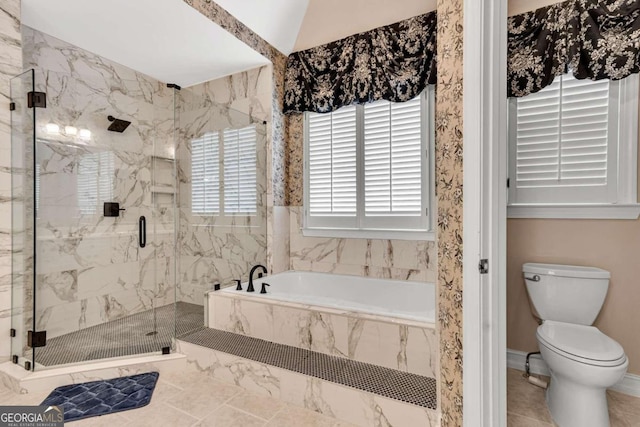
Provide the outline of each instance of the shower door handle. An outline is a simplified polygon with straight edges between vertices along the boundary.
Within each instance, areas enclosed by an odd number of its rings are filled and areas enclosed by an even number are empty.
[[[146,220],[145,216],[140,216],[139,221],[139,246],[143,249],[146,245]]]

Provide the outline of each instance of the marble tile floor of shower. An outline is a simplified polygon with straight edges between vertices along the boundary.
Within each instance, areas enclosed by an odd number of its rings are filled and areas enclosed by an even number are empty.
[[[523,372],[515,369],[507,369],[507,426],[512,427],[550,427],[555,426],[546,405],[544,390],[529,383],[523,376]],[[607,391],[611,427],[640,427],[640,398],[631,396],[613,391]]]
[[[251,393],[238,386],[217,381],[205,376],[198,372],[180,372],[165,375],[161,374],[149,405],[142,408],[71,422],[67,424],[74,427],[113,427],[183,427],[257,427],[261,426],[278,427],[356,427],[345,422],[285,403],[277,399]],[[27,405],[38,405],[49,393],[18,394],[4,388],[0,388],[0,406]]]
[[[203,306],[178,301],[175,305],[171,304],[155,308],[138,313],[49,339],[45,347],[36,348],[36,365],[51,366],[101,359],[134,355],[160,351],[163,347],[170,346],[174,335],[174,317],[175,319],[175,333],[177,338],[204,327],[204,310]],[[154,331],[158,333],[149,334]]]

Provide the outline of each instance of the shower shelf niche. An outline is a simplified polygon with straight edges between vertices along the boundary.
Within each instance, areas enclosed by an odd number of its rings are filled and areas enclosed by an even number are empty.
[[[175,189],[171,187],[161,186],[155,185],[151,187],[151,191],[152,193],[165,194],[172,194],[172,195],[176,193]]]
[[[168,195],[173,196],[176,194],[176,190],[174,180],[174,172],[173,174],[175,160],[170,158],[159,156],[152,156],[153,165],[155,172],[152,183],[151,189],[151,193],[162,198],[162,195]]]

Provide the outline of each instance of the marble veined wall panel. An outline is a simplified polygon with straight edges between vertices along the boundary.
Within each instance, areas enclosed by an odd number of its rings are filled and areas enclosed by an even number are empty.
[[[435,282],[437,277],[436,244],[432,241],[414,241],[408,240],[313,237],[303,236],[302,227],[303,220],[301,207],[290,207],[290,268],[293,270],[331,273],[400,280],[427,282]]]
[[[31,28],[23,27],[23,68],[35,69],[35,90],[47,93],[47,108],[38,108],[36,116],[36,228],[36,325],[54,337],[172,302],[175,298],[175,259],[174,214],[175,192],[174,91],[162,82]],[[132,122],[123,133],[108,131],[109,115]],[[118,202],[124,210],[117,218],[103,216],[103,202]],[[138,220],[141,215],[147,218],[147,247],[141,248],[138,242]],[[24,219],[27,232],[32,219],[27,214]],[[32,292],[25,290],[25,303],[32,298]],[[32,314],[26,313],[24,320],[29,323]]]
[[[247,298],[228,297],[212,291],[208,297],[208,326],[214,328],[292,346],[435,378],[438,353],[435,328],[410,322],[394,321],[384,315],[373,318],[358,316],[356,312],[349,314],[330,312],[319,307],[293,303],[281,304],[251,300]]]
[[[180,121],[177,152],[179,191],[179,235],[180,273],[178,293],[178,300],[204,305],[204,294],[216,284],[229,285],[236,279],[246,278],[251,267],[259,263],[266,264],[267,230],[267,165],[270,142],[268,128],[271,112],[271,66],[265,66],[187,88],[181,91],[178,106]],[[233,215],[216,213],[194,213],[192,202],[192,158],[191,141],[207,134],[215,134],[223,141],[224,130],[245,128],[250,126],[255,127],[256,133],[256,212],[250,215]],[[223,153],[217,164],[220,176],[224,175],[225,163]]]

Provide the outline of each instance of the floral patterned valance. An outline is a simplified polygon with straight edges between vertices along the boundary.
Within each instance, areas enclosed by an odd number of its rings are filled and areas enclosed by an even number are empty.
[[[292,54],[288,57],[285,84],[284,112],[289,113],[309,111],[326,113],[333,111],[343,106],[370,102],[382,99],[397,102],[410,100],[419,94],[428,84],[436,84],[436,13],[432,12],[393,24],[355,35],[328,44]]]
[[[570,0],[509,18],[508,51],[508,96],[521,97],[538,91],[551,83],[555,77],[571,69],[577,79],[607,79],[618,80],[640,71],[640,0]]]

